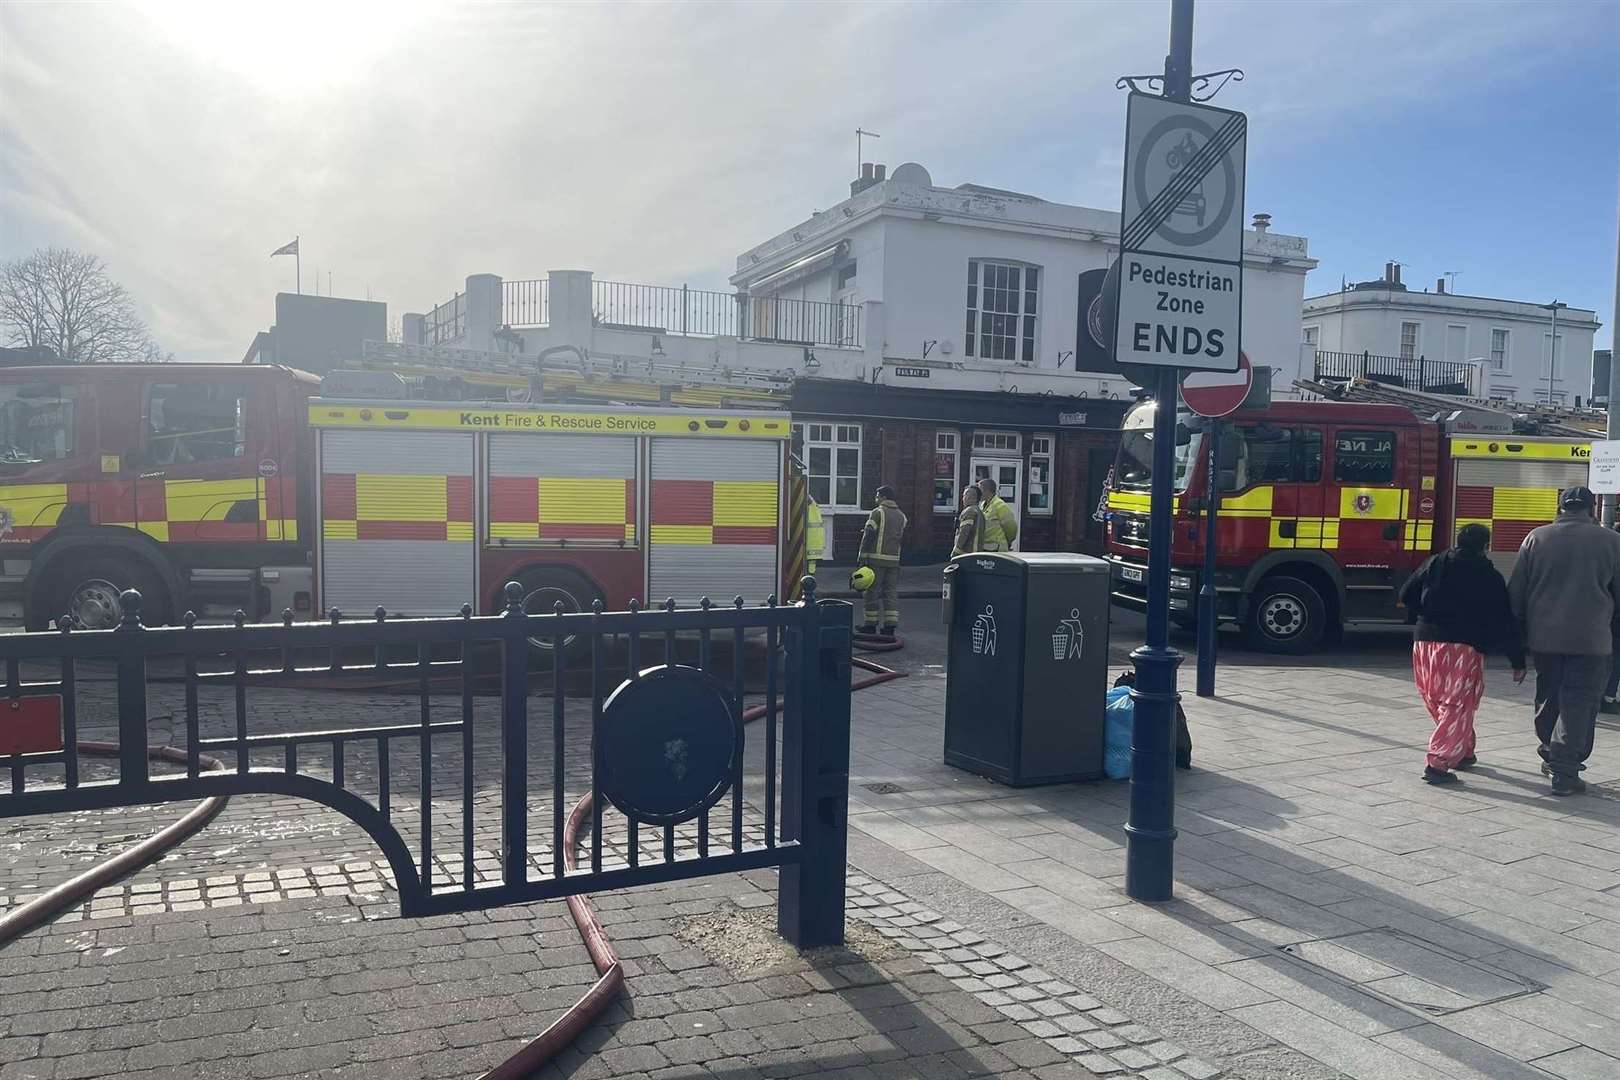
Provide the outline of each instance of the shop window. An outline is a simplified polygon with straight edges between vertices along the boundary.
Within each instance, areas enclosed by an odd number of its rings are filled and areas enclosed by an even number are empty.
[[[958,446],[958,434],[954,431],[937,431],[933,463],[933,487],[932,506],[935,513],[954,514],[957,508]]]
[[[1004,454],[1017,454],[1020,450],[1019,436],[1014,433],[981,431],[973,434],[973,451]]]
[[[806,467],[810,497],[822,508],[860,509],[861,427],[853,424],[807,423],[794,425],[793,438]]]
[[[1031,437],[1028,481],[1028,510],[1033,515],[1050,515],[1052,511],[1053,483],[1053,438],[1048,435],[1035,435]]]

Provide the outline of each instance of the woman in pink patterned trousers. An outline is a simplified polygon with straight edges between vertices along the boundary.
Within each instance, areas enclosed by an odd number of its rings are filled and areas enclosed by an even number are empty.
[[[1468,769],[1476,763],[1474,717],[1484,691],[1484,654],[1498,650],[1507,654],[1516,684],[1525,678],[1525,655],[1504,579],[1487,557],[1491,533],[1485,525],[1471,524],[1460,529],[1456,547],[1428,559],[1403,585],[1399,599],[1416,625],[1412,664],[1417,688],[1436,725],[1430,740],[1423,779],[1430,784],[1456,783],[1455,769]]]

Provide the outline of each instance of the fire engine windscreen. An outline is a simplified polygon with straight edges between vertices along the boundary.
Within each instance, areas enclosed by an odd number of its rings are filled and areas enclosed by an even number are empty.
[[[1151,486],[1152,474],[1154,405],[1145,402],[1129,412],[1124,419],[1121,443],[1114,481],[1121,488],[1148,490]],[[1199,449],[1202,444],[1202,434],[1178,423],[1174,458],[1175,466],[1174,487],[1177,492],[1186,491],[1199,460]]]

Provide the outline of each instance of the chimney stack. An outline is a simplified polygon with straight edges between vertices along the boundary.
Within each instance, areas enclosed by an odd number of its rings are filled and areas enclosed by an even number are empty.
[[[1397,262],[1392,262],[1393,278],[1393,283],[1397,284],[1401,284],[1401,265]]]
[[[869,163],[862,163],[861,170],[861,176],[850,183],[850,196],[854,196],[874,185],[883,182],[886,177],[886,166]]]
[[[1446,284],[1444,276],[1438,278],[1436,284],[1436,292],[1440,294],[1446,293]]]
[[[1264,213],[1255,213],[1253,217],[1252,227],[1254,232],[1258,234],[1265,234],[1268,230],[1271,220],[1271,215]]]

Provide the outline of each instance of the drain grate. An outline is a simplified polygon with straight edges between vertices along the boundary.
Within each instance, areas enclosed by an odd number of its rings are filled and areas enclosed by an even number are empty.
[[[890,795],[902,793],[904,789],[900,786],[889,782],[880,782],[875,783],[860,785],[866,790],[872,793],[882,795]]]
[[[1545,990],[1547,986],[1518,974],[1472,960],[1394,928],[1384,927],[1319,939],[1281,947],[1281,951],[1310,966],[1360,990],[1404,1008],[1429,1016],[1442,1016],[1483,1005],[1499,1002]]]

